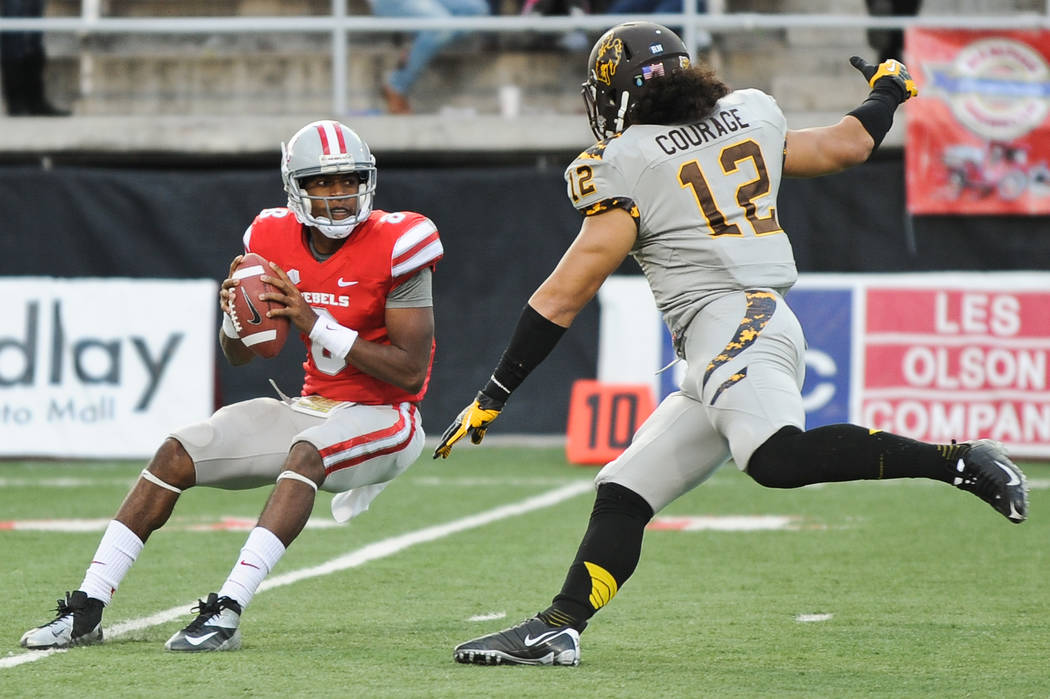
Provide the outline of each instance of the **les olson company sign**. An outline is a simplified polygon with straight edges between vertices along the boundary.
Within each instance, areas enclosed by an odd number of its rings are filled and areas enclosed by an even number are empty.
[[[217,286],[212,280],[66,279],[23,277],[0,279],[0,292],[6,300],[7,315],[0,329],[0,456],[41,456],[142,458],[150,455],[172,428],[208,417],[213,409]]]
[[[1050,274],[1043,272],[854,275],[803,275],[786,297],[802,323],[807,338],[806,377],[802,392],[807,427],[849,421],[931,442],[988,438],[1004,442],[1016,457],[1050,458]],[[643,277],[612,277],[599,292],[601,314],[598,380],[616,383],[650,383],[657,398],[676,390],[684,372],[684,362],[660,372],[673,358],[670,337],[659,318]]]

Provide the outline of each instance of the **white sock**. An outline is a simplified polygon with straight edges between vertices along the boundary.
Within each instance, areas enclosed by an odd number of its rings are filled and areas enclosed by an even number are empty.
[[[111,520],[101,540],[91,563],[86,571],[84,579],[79,588],[92,598],[99,599],[106,605],[110,603],[117,588],[143,548],[144,544],[132,531],[119,521]]]
[[[219,597],[227,596],[238,602],[243,610],[250,602],[259,586],[283,555],[286,549],[276,535],[264,528],[256,526],[250,533],[230,574],[218,593]]]

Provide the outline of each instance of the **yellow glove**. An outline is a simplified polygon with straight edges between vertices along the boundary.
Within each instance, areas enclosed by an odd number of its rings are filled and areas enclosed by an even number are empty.
[[[490,397],[480,391],[472,404],[462,410],[453,423],[447,428],[433,454],[433,458],[448,458],[454,444],[466,435],[469,435],[472,443],[479,444],[483,439],[490,423],[498,417],[503,407],[504,403]]]
[[[852,56],[850,60],[851,65],[860,71],[870,86],[874,89],[877,83],[889,83],[898,94],[899,101],[904,103],[908,98],[917,96],[917,88],[905,65],[897,60],[889,59],[876,66],[857,56]]]

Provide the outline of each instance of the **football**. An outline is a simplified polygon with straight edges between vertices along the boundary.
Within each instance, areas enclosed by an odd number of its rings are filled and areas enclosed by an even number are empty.
[[[267,310],[282,307],[278,302],[260,300],[260,294],[274,290],[272,284],[261,282],[261,276],[268,274],[274,275],[267,261],[257,253],[247,253],[234,271],[232,277],[239,282],[233,299],[230,304],[232,321],[240,339],[256,355],[266,358],[277,356],[286,340],[291,322],[285,317],[266,317]]]

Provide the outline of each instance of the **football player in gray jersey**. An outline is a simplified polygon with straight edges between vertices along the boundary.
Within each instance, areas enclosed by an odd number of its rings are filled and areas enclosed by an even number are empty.
[[[609,275],[631,254],[642,268],[687,369],[679,391],[669,395],[639,429],[630,446],[596,475],[596,498],[585,535],[561,589],[547,609],[516,626],[456,646],[456,661],[483,664],[578,664],[580,631],[629,579],[639,559],[644,528],[656,512],[703,481],[730,459],[760,485],[782,489],[835,481],[920,477],[942,481],[977,495],[1013,523],[1027,518],[1026,479],[998,443],[988,440],[936,445],[846,423],[805,430],[802,397],[805,343],[802,328],[783,296],[797,278],[790,241],[777,220],[776,203],[781,176],[807,177],[832,173],[864,162],[888,132],[897,106],[917,92],[905,67],[894,59],[875,66],[856,56],[850,59],[872,88],[867,100],[832,126],[791,131],[774,99],[758,90],[731,91],[708,67],[692,63],[682,40],[664,26],[631,21],[610,29],[591,51],[583,93],[596,143],[566,169],[567,195],[584,217],[580,232],[552,273],[531,296],[489,381],[449,427],[433,454],[444,458],[464,435],[478,444],[512,392],[545,357]]]

